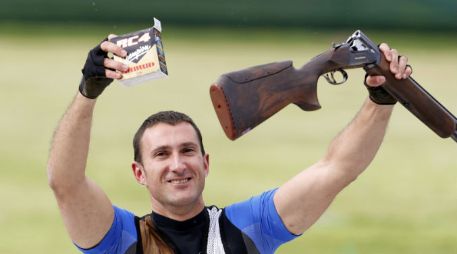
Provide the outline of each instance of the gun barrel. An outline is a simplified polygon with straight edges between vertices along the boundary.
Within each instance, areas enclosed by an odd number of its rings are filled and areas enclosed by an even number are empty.
[[[365,67],[365,69],[369,75],[381,75],[385,76],[387,81],[383,84],[383,88],[395,98],[408,110],[438,135],[443,138],[452,137],[455,141],[457,138],[456,128],[457,118],[449,111],[437,100],[421,86],[411,77],[401,80],[396,79],[389,69],[389,64],[383,55],[379,64],[380,65],[369,65]]]
[[[455,119],[455,131],[454,132],[451,136],[452,139],[456,142],[457,142],[457,119]]]

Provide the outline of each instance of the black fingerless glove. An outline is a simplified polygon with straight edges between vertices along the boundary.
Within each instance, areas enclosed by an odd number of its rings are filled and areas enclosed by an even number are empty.
[[[103,90],[114,80],[106,77],[104,63],[104,59],[107,58],[107,53],[101,49],[101,43],[89,51],[85,64],[82,70],[83,76],[80,83],[79,88],[80,93],[84,96],[90,99],[94,99],[98,97],[103,91]],[[107,39],[103,40],[106,41]]]
[[[382,105],[392,105],[396,104],[397,100],[388,93],[382,86],[373,87],[366,85],[366,81],[368,74],[366,74],[364,80],[364,84],[366,87],[369,93],[369,98],[374,102],[377,104]]]

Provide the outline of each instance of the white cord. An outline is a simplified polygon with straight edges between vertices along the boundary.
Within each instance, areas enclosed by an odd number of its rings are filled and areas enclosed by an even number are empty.
[[[219,218],[222,212],[222,210],[215,207],[208,209],[208,210],[210,221],[209,229],[208,233],[207,250],[207,254],[225,254],[224,248],[222,242],[220,232],[219,222]]]

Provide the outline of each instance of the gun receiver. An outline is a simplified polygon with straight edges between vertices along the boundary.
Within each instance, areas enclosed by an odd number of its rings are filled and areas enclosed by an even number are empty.
[[[369,75],[385,75],[387,83],[383,84],[383,88],[419,119],[442,138],[452,137],[457,143],[457,118],[453,115],[412,78],[397,80],[389,69],[389,64],[376,45],[360,31],[356,31],[345,43],[334,44],[332,48],[315,57],[298,70],[294,68],[291,61],[272,63],[253,67],[221,75],[217,81],[210,88],[210,93],[213,105],[223,129],[229,139],[234,140],[246,133],[291,103],[295,104],[305,111],[317,110],[321,107],[317,97],[317,81],[322,74],[329,83],[337,85],[346,81],[348,75],[343,69],[364,68]],[[338,83],[332,75],[336,72],[343,73],[343,81]]]

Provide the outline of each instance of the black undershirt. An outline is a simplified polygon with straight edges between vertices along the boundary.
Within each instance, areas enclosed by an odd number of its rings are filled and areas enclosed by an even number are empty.
[[[167,240],[167,242],[172,243],[175,253],[180,254],[195,254],[206,253],[206,247],[209,224],[209,217],[205,208],[197,216],[185,221],[177,221],[152,212],[152,219],[156,226]]]

